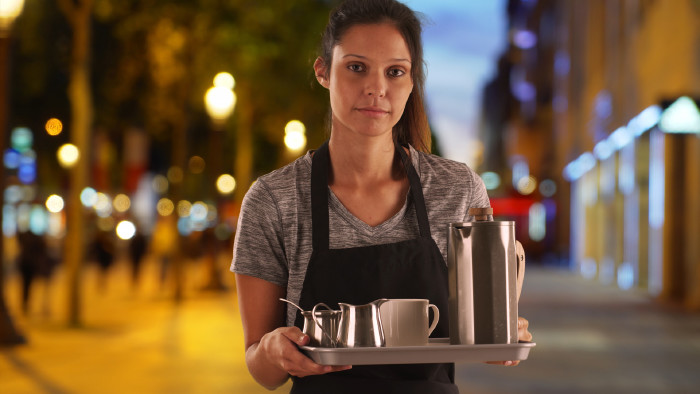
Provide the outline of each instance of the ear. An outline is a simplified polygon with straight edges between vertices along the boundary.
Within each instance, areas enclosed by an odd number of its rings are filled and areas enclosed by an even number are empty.
[[[313,66],[317,81],[324,87],[328,89],[329,85],[328,78],[327,80],[326,75],[328,75],[328,70],[322,58],[318,57],[315,61]]]

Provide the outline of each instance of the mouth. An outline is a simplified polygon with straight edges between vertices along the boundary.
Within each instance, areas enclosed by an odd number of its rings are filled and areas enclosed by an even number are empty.
[[[357,112],[358,111],[364,115],[375,118],[381,117],[389,114],[389,111],[386,110],[379,107],[369,106],[367,107],[363,107],[357,108]]]

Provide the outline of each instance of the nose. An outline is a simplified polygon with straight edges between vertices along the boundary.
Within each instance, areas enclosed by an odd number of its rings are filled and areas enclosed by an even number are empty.
[[[383,74],[375,74],[368,76],[365,88],[365,94],[369,96],[382,97],[386,96],[386,82]]]

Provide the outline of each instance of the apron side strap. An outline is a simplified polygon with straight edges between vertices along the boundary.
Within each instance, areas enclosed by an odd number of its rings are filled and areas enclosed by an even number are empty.
[[[410,159],[401,145],[396,144],[396,148],[400,155],[409,180],[410,187],[414,203],[414,207],[416,212],[421,237],[431,237],[430,227],[420,179]]]
[[[311,195],[312,219],[312,244],[313,250],[324,251],[329,249],[329,217],[328,194],[328,174],[329,162],[328,141],[326,141],[315,151],[312,160]]]

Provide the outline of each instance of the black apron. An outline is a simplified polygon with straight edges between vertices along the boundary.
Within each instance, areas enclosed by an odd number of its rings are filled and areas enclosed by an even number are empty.
[[[338,302],[362,305],[380,298],[425,298],[438,307],[441,313],[438,325],[431,337],[448,337],[448,307],[447,268],[441,253],[431,235],[420,179],[403,149],[397,146],[409,179],[411,195],[418,220],[420,234],[419,238],[395,243],[342,249],[329,249],[329,225],[328,182],[329,159],[328,142],[325,142],[314,154],[312,163],[311,190],[313,249],[307,269],[299,303],[304,310],[311,310],[316,303],[323,302],[335,309],[339,309]],[[349,370],[301,378],[293,377],[292,393],[458,393],[458,388],[454,384],[454,364],[358,365]],[[303,329],[303,318],[299,313],[294,324]]]

